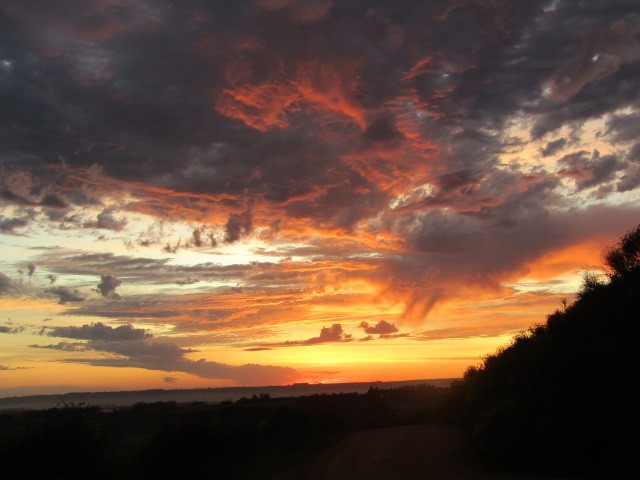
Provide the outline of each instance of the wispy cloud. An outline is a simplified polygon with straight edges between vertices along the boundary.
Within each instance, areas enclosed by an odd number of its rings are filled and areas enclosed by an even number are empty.
[[[63,326],[43,327],[41,333],[48,336],[87,340],[104,341],[118,341],[141,340],[153,336],[145,330],[131,325],[122,325],[115,327],[108,326],[100,322],[79,326]]]
[[[42,345],[34,344],[32,348],[49,349],[71,352],[88,352],[109,353],[109,357],[77,358],[68,358],[64,362],[89,364],[96,366],[131,367],[170,372],[184,372],[206,378],[235,380],[242,385],[282,384],[293,381],[296,377],[296,372],[292,368],[250,364],[235,366],[203,359],[193,360],[186,357],[196,352],[195,350],[182,348],[172,343],[148,341],[151,335],[145,331],[128,325],[113,327],[100,323],[80,326],[42,328],[42,333],[49,336],[62,337],[87,341],[83,342],[70,342],[66,341],[55,344]]]

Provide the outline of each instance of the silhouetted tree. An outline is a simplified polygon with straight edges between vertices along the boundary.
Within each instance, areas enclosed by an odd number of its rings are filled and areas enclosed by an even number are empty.
[[[625,234],[617,244],[609,248],[605,253],[605,261],[610,270],[609,275],[613,280],[638,275],[640,268],[640,225],[633,230]]]
[[[595,276],[588,274],[575,302],[549,315],[546,324],[536,326],[515,337],[510,345],[486,357],[482,365],[468,370],[462,382],[454,387],[462,424],[467,428],[476,447],[490,464],[503,467],[587,476],[618,477],[637,472],[639,466],[634,446],[626,439],[637,437],[640,426],[638,411],[640,399],[636,386],[640,367],[640,226],[625,235],[617,245],[608,249],[604,255],[608,270],[608,281],[601,281]]]

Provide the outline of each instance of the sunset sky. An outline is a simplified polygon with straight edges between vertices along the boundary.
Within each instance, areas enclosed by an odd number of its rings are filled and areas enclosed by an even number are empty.
[[[603,249],[640,222],[640,3],[636,0],[569,1],[215,0],[0,0],[0,396],[78,391],[416,379],[457,377],[527,326],[541,322],[579,289],[582,271],[599,269]]]

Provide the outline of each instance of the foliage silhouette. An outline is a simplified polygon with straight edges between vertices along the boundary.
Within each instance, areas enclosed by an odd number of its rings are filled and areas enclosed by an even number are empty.
[[[549,315],[546,324],[536,326],[515,337],[510,345],[485,358],[481,366],[468,369],[463,381],[452,386],[462,425],[469,431],[473,443],[490,465],[511,468],[583,476],[624,477],[638,471],[638,462],[634,444],[627,439],[636,438],[640,425],[638,410],[640,399],[636,384],[640,367],[640,226],[625,235],[617,245],[608,249],[604,255],[608,270],[608,281],[601,281],[594,275],[585,276],[583,287],[574,303]]]
[[[448,397],[448,389],[424,385],[387,389],[372,388],[366,393],[329,394],[274,399],[265,394],[217,405],[195,402],[181,404],[174,402],[140,403],[105,413],[97,408],[67,404],[60,408],[44,411],[31,411],[0,414],[0,475],[2,479],[109,479],[150,480],[187,477],[233,479],[303,478],[319,454],[352,430],[424,422],[439,418]]]

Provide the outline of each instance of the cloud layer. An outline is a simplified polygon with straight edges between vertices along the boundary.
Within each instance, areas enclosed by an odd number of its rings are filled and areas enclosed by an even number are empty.
[[[172,343],[147,341],[152,335],[142,329],[135,328],[131,325],[122,325],[114,328],[99,322],[78,327],[50,327],[42,329],[42,333],[49,336],[81,340],[86,340],[86,342],[70,342],[66,341],[47,345],[33,345],[31,347],[58,350],[69,352],[94,352],[110,354],[108,356],[81,358],[76,357],[63,360],[72,363],[80,363],[97,366],[131,367],[170,372],[183,372],[211,379],[232,379],[243,385],[263,385],[287,383],[296,378],[296,371],[290,368],[250,364],[236,366],[210,361],[203,358],[196,360],[189,359],[186,355],[196,352],[182,348]]]
[[[213,378],[253,378],[263,367],[190,360],[188,348],[218,343],[259,353],[265,348],[347,342],[358,327],[376,340],[423,327],[451,304],[528,292],[525,280],[536,283],[540,301],[556,300],[557,286],[581,268],[591,268],[592,253],[637,224],[640,211],[640,7],[633,1],[586,2],[362,0],[346,2],[281,0],[165,1],[62,0],[58,2],[0,0],[0,242],[12,246],[16,260],[0,265],[0,297],[27,302],[52,298],[87,325],[46,330],[49,335],[72,339],[50,348],[119,354],[86,362],[186,372]],[[156,343],[148,339],[102,338],[98,335],[146,335],[136,322],[168,329],[181,343]],[[465,325],[438,325],[430,334],[433,338],[453,332],[482,336],[497,327],[466,318]],[[291,325],[313,325],[318,337],[289,334]],[[118,330],[95,319],[125,323],[130,330]]]

